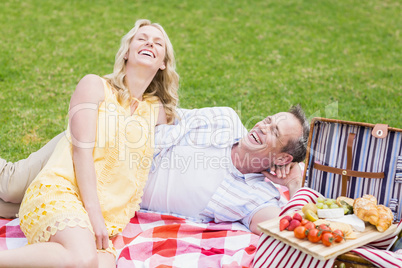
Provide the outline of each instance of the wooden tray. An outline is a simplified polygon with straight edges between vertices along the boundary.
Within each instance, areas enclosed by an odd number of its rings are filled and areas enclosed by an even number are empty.
[[[347,240],[344,242],[336,243],[330,247],[326,247],[321,243],[313,243],[306,239],[302,240],[294,237],[293,231],[279,231],[279,220],[284,216],[276,218],[260,223],[258,226],[262,232],[279,240],[289,245],[302,251],[303,252],[321,260],[326,260],[337,256],[353,249],[394,233],[397,227],[397,224],[392,224],[391,227],[382,233],[378,232],[374,225],[367,224],[364,232],[355,232],[357,237],[355,240]],[[299,214],[303,215],[300,211]]]

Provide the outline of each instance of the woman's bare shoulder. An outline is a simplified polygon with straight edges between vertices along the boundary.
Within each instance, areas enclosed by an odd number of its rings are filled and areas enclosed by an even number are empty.
[[[104,89],[104,85],[101,77],[97,75],[93,74],[87,74],[80,80],[78,84],[74,93],[74,94],[78,94],[83,100],[92,101],[100,101],[104,99],[105,97]]]

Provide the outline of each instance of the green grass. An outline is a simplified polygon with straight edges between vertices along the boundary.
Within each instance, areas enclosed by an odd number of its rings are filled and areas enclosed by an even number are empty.
[[[136,19],[147,18],[164,26],[174,46],[180,79],[180,107],[195,108],[210,106],[230,106],[237,110],[248,129],[263,116],[288,109],[291,104],[301,103],[309,117],[319,116],[374,123],[386,123],[394,127],[402,128],[402,20],[401,15],[402,5],[401,1],[377,0],[358,1],[348,0],[287,0],[263,0],[259,1],[241,0],[167,1],[163,0],[145,1],[109,1],[13,0],[1,2],[0,16],[0,155],[10,160],[17,160],[36,150],[65,128],[69,99],[77,83],[85,74],[92,73],[103,75],[112,72],[114,60],[121,38],[133,25]]]

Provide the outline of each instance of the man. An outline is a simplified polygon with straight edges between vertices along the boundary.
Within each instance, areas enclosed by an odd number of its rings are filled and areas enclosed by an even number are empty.
[[[300,167],[294,163],[303,161],[306,153],[306,143],[308,135],[308,125],[301,107],[297,106],[291,108],[289,112],[279,113],[268,117],[256,124],[249,134],[232,108],[219,107],[190,110],[178,110],[181,120],[172,125],[161,125],[156,128],[154,158],[141,205],[142,209],[188,217],[196,221],[240,221],[255,233],[259,233],[256,224],[279,215],[280,209],[285,203],[276,187],[270,182],[264,181],[265,176],[275,183],[287,186],[291,196],[301,187],[302,179]],[[58,136],[39,151],[28,158],[14,164],[0,160],[0,198],[13,204],[0,202],[0,216],[9,217],[16,213],[25,190],[47,160],[60,137]],[[146,165],[150,163],[133,155],[131,158],[133,165]],[[268,169],[275,170],[277,175],[267,172]]]

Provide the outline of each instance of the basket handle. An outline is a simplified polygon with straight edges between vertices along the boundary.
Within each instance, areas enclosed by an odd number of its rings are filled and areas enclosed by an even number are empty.
[[[353,144],[356,134],[354,133],[349,133],[347,143],[347,169],[350,170],[352,169],[353,151]],[[342,189],[341,194],[344,196],[346,196],[347,188],[347,183],[350,179],[350,175],[349,177],[346,173],[345,176],[342,172]]]

